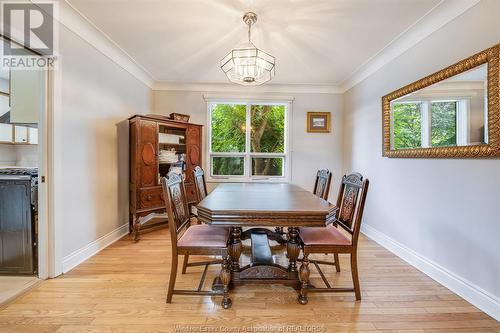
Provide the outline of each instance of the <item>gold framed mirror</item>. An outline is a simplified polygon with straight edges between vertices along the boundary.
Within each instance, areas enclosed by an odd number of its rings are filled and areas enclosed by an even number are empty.
[[[477,158],[500,157],[500,62],[500,44],[498,44],[391,93],[382,98],[383,156],[401,158]]]

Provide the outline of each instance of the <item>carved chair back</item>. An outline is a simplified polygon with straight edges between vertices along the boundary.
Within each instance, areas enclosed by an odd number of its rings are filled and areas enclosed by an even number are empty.
[[[184,184],[182,176],[174,171],[167,173],[167,177],[161,178],[161,182],[165,199],[171,236],[172,247],[177,248],[177,241],[181,232],[189,226],[190,222],[190,216],[188,208]]]
[[[327,169],[321,169],[319,170],[318,170],[316,179],[314,187],[313,193],[319,197],[325,200],[328,200],[328,198],[330,187],[332,177],[332,173]]]
[[[337,207],[339,207],[337,214],[336,223],[352,235],[352,244],[356,245],[360,230],[360,226],[364,209],[369,182],[368,178],[364,180],[362,175],[358,173],[351,173],[351,174],[343,176],[337,200]]]
[[[197,201],[199,202],[203,200],[207,195],[207,191],[204,173],[203,169],[199,166],[196,166],[193,171],[194,175],[194,179],[197,195]]]

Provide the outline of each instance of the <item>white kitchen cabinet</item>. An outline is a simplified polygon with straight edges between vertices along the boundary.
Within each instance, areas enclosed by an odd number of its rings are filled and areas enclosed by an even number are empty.
[[[14,133],[14,143],[28,143],[28,128],[23,126],[15,126]]]
[[[38,144],[38,129],[36,128],[28,128],[28,140],[29,144]]]
[[[18,69],[12,69],[10,75],[11,80],[10,111],[11,111],[10,118],[12,123],[30,123],[28,124],[38,123],[39,119],[39,115],[43,112],[45,105],[45,70],[43,69],[24,70]]]
[[[0,142],[5,143],[9,143],[13,141],[13,126],[9,124],[0,123]]]

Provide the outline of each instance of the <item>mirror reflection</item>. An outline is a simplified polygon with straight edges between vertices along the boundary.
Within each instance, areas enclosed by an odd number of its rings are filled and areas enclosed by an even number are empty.
[[[488,143],[487,123],[487,63],[397,99],[391,101],[391,148],[395,150],[421,148],[459,146],[475,145]]]

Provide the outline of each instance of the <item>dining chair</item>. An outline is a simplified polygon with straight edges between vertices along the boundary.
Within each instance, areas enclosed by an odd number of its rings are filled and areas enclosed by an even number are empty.
[[[362,175],[358,173],[351,173],[351,174],[343,176],[337,200],[337,205],[338,209],[334,223],[324,227],[307,227],[299,228],[299,234],[303,255],[302,263],[299,272],[301,283],[299,302],[303,304],[307,304],[307,293],[312,292],[354,292],[357,300],[361,299],[357,262],[357,249],[360,229],[369,183],[369,179],[363,179]],[[308,255],[317,253],[331,253],[336,254],[345,253],[350,254],[351,269],[353,284],[353,288],[333,288],[326,278],[320,267],[321,264],[332,265],[336,264],[327,261],[315,260],[310,260]],[[310,263],[314,264],[327,288],[317,288],[309,285],[309,277],[310,273],[309,268]],[[349,237],[340,232],[338,226],[346,231]]]
[[[228,288],[231,277],[227,246],[229,238],[229,230],[224,227],[205,225],[191,225],[183,180],[181,175],[171,170],[161,181],[165,198],[171,237],[172,255],[170,276],[166,303],[171,303],[173,294],[190,295],[223,295],[222,306],[226,309],[230,307],[232,302],[229,297]],[[220,279],[223,285],[222,291],[208,291],[202,290],[209,265],[214,262],[201,262],[196,264],[205,266],[200,282],[196,290],[183,290],[175,289],[175,285],[178,265],[178,256],[187,254],[210,256],[211,255],[222,256]]]
[[[196,193],[196,203],[198,203],[204,199],[207,195],[208,193],[206,185],[204,173],[203,169],[199,166],[195,166],[193,170],[193,174]],[[190,206],[191,210],[190,211],[191,215],[195,217],[198,218],[198,216],[197,209],[195,205]],[[200,223],[198,220],[197,218],[198,224],[199,223]]]
[[[325,200],[328,200],[328,197],[331,184],[332,174],[328,169],[321,169],[319,170],[318,170],[314,187],[313,193],[319,197]]]
[[[208,193],[205,180],[204,173],[203,169],[199,166],[195,166],[193,170],[194,181],[196,190],[197,201],[198,203],[206,197]],[[198,263],[188,263],[189,259],[189,253],[184,255],[182,270],[182,274],[186,274],[187,267],[198,266]],[[197,220],[198,225],[202,223],[196,218],[198,218],[197,210],[194,204],[191,208],[191,213]],[[214,261],[213,264],[219,263],[221,261]],[[227,228],[227,229],[229,233],[229,228]]]
[[[199,166],[195,166],[193,170],[194,180],[196,189],[197,201],[199,202],[203,200],[207,195],[208,193],[206,185],[204,170]]]

